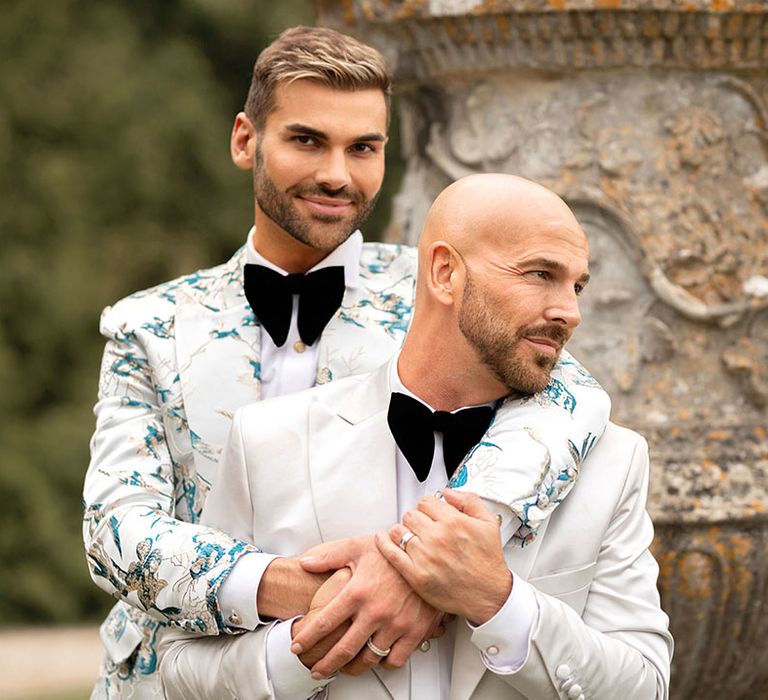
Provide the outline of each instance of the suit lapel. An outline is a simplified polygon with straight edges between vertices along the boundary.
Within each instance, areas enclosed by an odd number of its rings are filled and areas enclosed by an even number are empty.
[[[309,465],[312,494],[318,523],[323,542],[361,534],[360,524],[365,523],[364,532],[373,532],[381,528],[388,528],[397,521],[397,508],[395,446],[386,422],[386,412],[389,396],[388,363],[372,374],[361,377],[353,388],[332,403],[315,400],[309,410]]]
[[[467,624],[462,623],[457,625],[456,639],[452,670],[451,689],[449,700],[468,700],[472,695],[477,685],[487,669],[482,660],[479,650],[471,641],[471,630]],[[507,546],[504,553],[507,564],[513,574],[525,580],[529,578],[539,552],[549,520],[543,522],[535,539],[529,544],[524,547],[514,546]]]
[[[192,287],[177,291],[175,328],[177,366],[196,466],[202,475],[210,480],[230,429],[232,416],[236,409],[260,398],[260,329],[242,293],[242,252],[233,257],[225,267],[225,271],[211,287]]]

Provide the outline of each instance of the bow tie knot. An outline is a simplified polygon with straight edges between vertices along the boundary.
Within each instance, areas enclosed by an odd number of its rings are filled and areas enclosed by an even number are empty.
[[[246,264],[244,268],[244,293],[254,313],[262,326],[278,347],[285,344],[290,328],[294,294],[299,296],[297,323],[300,339],[307,345],[312,345],[341,305],[345,289],[344,268],[340,266],[325,267],[305,274],[295,273],[286,275],[262,265]]]
[[[461,409],[453,413],[442,411],[434,411],[413,397],[395,391],[391,395],[387,419],[390,430],[398,446],[420,482],[424,482],[429,474],[434,454],[435,445],[434,432],[443,433],[443,455],[448,479],[452,474],[472,447],[478,443],[488,428],[496,409],[488,405]]]
[[[453,414],[443,411],[434,411],[432,414],[432,425],[433,431],[444,433],[449,432],[455,423]]]

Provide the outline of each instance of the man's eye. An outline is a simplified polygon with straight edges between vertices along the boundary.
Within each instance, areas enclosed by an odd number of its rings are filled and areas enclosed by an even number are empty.
[[[574,289],[577,296],[581,295],[585,288],[585,285],[578,283],[574,284]]]
[[[307,135],[294,135],[294,141],[302,145],[315,145],[316,143],[315,138],[311,136]]]
[[[528,273],[529,274],[543,280],[550,280],[550,273],[545,270],[534,270]]]
[[[374,147],[369,144],[365,143],[357,143],[352,146],[352,150],[356,153],[370,153],[375,152]]]

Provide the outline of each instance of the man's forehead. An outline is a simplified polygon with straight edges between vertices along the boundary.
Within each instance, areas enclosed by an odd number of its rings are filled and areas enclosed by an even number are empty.
[[[275,89],[272,108],[267,117],[267,121],[296,121],[298,116],[301,123],[311,119],[327,121],[340,125],[365,121],[382,131],[386,131],[387,106],[383,91],[375,87],[359,89],[339,89],[314,80],[301,79],[280,83]]]

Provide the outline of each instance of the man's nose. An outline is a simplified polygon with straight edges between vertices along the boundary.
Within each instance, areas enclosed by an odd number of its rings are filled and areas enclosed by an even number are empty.
[[[330,190],[338,190],[350,184],[350,177],[346,154],[342,149],[330,149],[324,156],[315,174],[315,178],[316,182]]]
[[[579,307],[579,298],[574,289],[567,290],[560,290],[553,299],[546,312],[547,319],[551,322],[559,323],[572,330],[576,328],[581,321],[581,315]]]

